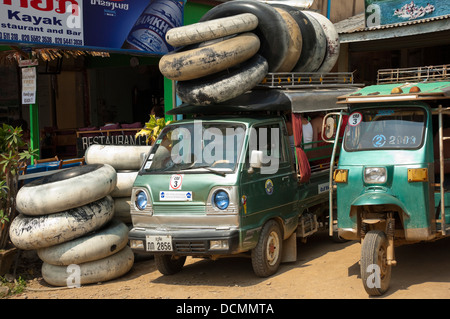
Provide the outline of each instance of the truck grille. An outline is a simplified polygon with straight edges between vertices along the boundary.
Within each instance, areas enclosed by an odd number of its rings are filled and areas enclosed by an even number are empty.
[[[207,250],[207,246],[205,241],[175,241],[174,243],[175,251],[178,253],[205,253]]]

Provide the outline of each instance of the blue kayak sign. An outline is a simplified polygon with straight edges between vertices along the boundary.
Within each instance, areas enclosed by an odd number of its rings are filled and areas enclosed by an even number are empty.
[[[174,49],[165,40],[165,34],[169,29],[183,25],[184,4],[186,0],[96,0],[0,0],[0,44],[32,44],[66,48],[71,48],[114,51],[118,52],[129,51],[147,52],[158,55],[163,55]]]

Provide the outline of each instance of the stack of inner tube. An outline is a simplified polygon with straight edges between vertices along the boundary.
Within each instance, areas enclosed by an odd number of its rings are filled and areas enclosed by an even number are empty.
[[[171,29],[166,34],[166,41],[177,49],[163,56],[159,64],[160,71],[166,77],[177,82],[177,93],[183,102],[194,105],[209,105],[223,102],[236,97],[251,89],[262,81],[268,72],[312,72],[329,73],[334,66],[339,54],[339,41],[338,34],[332,23],[323,15],[310,11],[302,11],[290,6],[281,4],[270,4],[247,0],[235,0],[220,4],[207,12],[198,23]]]
[[[80,285],[110,280],[121,276],[130,270],[134,261],[134,255],[128,245],[128,227],[121,221],[114,219],[114,201],[110,195],[117,183],[117,177],[116,172],[112,166],[105,164],[99,165],[85,165],[71,168],[33,181],[21,187],[16,197],[17,210],[21,213],[11,222],[10,233],[11,240],[16,247],[23,250],[36,250],[43,263],[42,268],[42,275],[45,281],[51,285],[58,286],[66,286],[72,283]]]

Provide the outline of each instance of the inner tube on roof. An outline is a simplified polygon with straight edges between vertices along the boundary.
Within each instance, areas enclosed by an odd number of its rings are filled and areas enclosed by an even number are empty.
[[[177,81],[177,93],[183,102],[195,105],[209,105],[229,100],[242,94],[249,90],[262,81],[267,74],[268,70],[268,65],[266,59],[257,54],[234,70],[227,73],[217,74],[198,79],[187,81]]]
[[[233,16],[196,23],[175,28],[168,30],[165,37],[167,42],[174,47],[178,47],[207,41],[228,36],[231,35],[250,31],[256,28],[258,24],[258,19],[254,14],[248,13],[244,13]]]
[[[330,72],[336,63],[339,56],[340,46],[339,35],[332,22],[324,16],[318,13],[309,11],[303,11],[308,15],[317,21],[321,27],[325,35],[326,39],[326,53],[322,63],[316,72],[326,73]]]
[[[253,32],[259,37],[261,44],[259,52],[267,61],[270,72],[276,72],[281,65],[287,53],[289,44],[289,32],[285,22],[281,16],[274,8],[267,4],[255,1],[243,0],[236,0],[223,3],[210,9],[200,20],[200,22],[213,20],[220,18],[232,16],[244,13],[251,13],[258,17],[258,26]]]
[[[247,60],[256,54],[260,47],[260,40],[255,34],[247,32],[228,39],[190,50],[174,52],[164,55],[160,60],[159,65],[159,69],[164,76],[172,80],[183,81],[199,78],[222,71]]]
[[[286,53],[285,58],[277,72],[290,72],[294,67],[298,61],[302,50],[302,37],[300,29],[297,23],[293,17],[286,11],[284,9],[275,7],[275,8],[279,13],[285,21],[290,34],[289,41],[288,52]]]

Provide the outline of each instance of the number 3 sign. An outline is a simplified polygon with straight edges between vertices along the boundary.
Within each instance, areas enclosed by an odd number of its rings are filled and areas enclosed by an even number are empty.
[[[356,113],[353,113],[349,116],[348,123],[351,126],[356,126],[360,124],[362,120],[362,114],[358,112],[354,112]]]
[[[179,174],[175,174],[177,175],[172,175],[170,179],[170,186],[169,184],[170,189],[175,190],[181,190],[182,180],[183,176]]]

